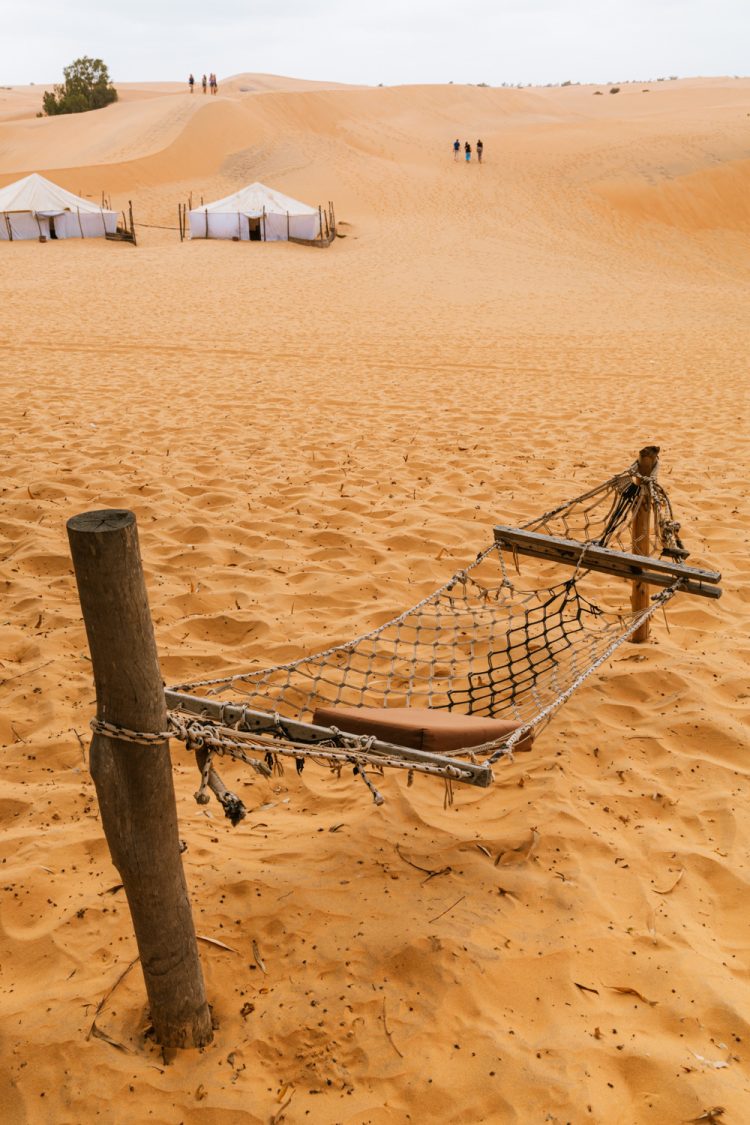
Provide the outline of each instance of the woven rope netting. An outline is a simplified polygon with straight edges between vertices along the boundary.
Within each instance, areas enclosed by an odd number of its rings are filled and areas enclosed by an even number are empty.
[[[525,525],[524,529],[573,540],[583,545],[577,568],[535,561],[521,572],[513,552],[495,543],[480,552],[472,563],[415,606],[377,628],[350,641],[282,665],[181,685],[170,691],[197,695],[232,708],[232,720],[202,717],[189,723],[182,703],[170,715],[179,737],[254,763],[253,752],[294,755],[320,756],[322,761],[421,768],[408,761],[390,760],[368,751],[373,740],[343,735],[333,727],[326,738],[301,739],[288,730],[286,720],[311,724],[316,706],[426,707],[513,720],[521,725],[507,737],[451,755],[490,763],[509,753],[522,737],[547,722],[553,713],[634,631],[677,592],[679,581],[656,594],[646,608],[634,615],[629,606],[629,583],[586,571],[585,547],[590,544],[629,551],[632,522],[639,505],[648,504],[653,527],[652,540],[663,555],[684,555],[668,497],[654,477],[640,477],[636,465]],[[424,766],[424,772],[450,774],[433,766]],[[258,722],[257,712],[266,713],[269,723]],[[242,716],[253,712],[252,723]]]

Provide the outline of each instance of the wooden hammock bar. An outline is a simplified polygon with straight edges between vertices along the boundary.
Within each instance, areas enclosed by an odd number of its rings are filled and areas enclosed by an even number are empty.
[[[516,553],[576,567],[580,564],[582,569],[610,574],[660,587],[669,587],[678,579],[682,579],[681,591],[713,599],[721,597],[722,590],[717,584],[721,579],[721,573],[678,563],[668,559],[633,554],[595,545],[586,545],[577,541],[500,525],[494,528],[495,541]]]
[[[266,712],[253,710],[238,704],[230,704],[177,691],[166,689],[165,694],[167,709],[195,714],[197,718],[213,719],[229,727],[241,722],[239,731],[273,733],[275,728],[273,715]],[[388,757],[398,758],[408,762],[430,764],[442,767],[453,766],[461,773],[458,779],[463,783],[485,788],[492,784],[492,771],[490,765],[451,758],[445,755],[432,753],[377,740],[368,743],[368,751]],[[293,741],[313,745],[331,742],[332,736],[329,728],[282,717],[283,729]],[[358,740],[360,736],[352,733],[351,738]],[[272,752],[273,748],[270,743],[268,747]]]

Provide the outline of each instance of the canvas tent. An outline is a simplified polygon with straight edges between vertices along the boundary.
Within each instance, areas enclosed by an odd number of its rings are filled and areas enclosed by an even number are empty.
[[[117,212],[104,209],[90,201],[79,197],[49,181],[36,172],[0,189],[0,240],[36,239],[40,236],[59,239],[103,237],[107,234],[115,234],[117,227]]]
[[[192,238],[206,238],[273,241],[295,238],[314,240],[321,235],[320,209],[312,207],[256,182],[225,198],[189,211],[190,234]]]

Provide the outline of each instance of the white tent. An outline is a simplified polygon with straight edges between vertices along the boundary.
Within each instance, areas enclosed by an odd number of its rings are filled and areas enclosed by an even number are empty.
[[[92,202],[76,196],[36,173],[0,189],[0,240],[13,240],[34,239],[40,236],[57,239],[102,237],[106,234],[114,234],[117,226],[117,212],[100,208]]]
[[[208,238],[271,241],[291,238],[316,239],[321,233],[320,211],[256,182],[225,198],[189,211],[190,233],[192,238]]]

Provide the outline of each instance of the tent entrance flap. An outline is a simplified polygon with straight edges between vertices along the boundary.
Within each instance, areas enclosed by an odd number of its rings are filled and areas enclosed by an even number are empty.
[[[248,216],[249,240],[252,241],[262,241],[261,220],[259,216]]]

